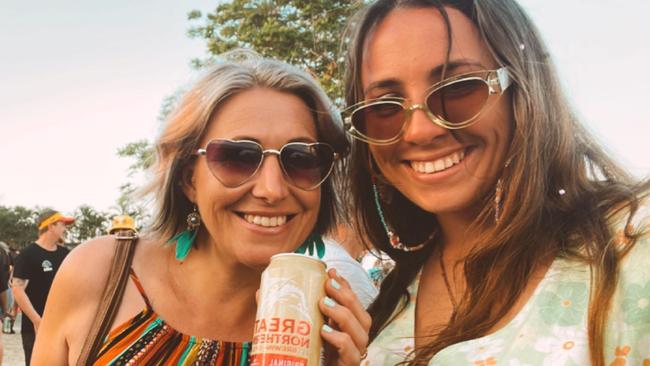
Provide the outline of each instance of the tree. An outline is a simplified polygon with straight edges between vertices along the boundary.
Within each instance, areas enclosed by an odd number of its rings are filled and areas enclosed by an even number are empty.
[[[264,56],[280,59],[309,70],[321,83],[325,90],[336,103],[342,101],[341,64],[340,49],[343,31],[350,15],[362,5],[363,1],[329,0],[235,0],[217,5],[214,12],[203,15],[200,11],[194,10],[188,14],[188,19],[195,24],[187,31],[190,38],[203,38],[212,57],[207,60],[192,60],[197,68],[210,62],[214,56],[229,50],[240,47],[253,49]]]
[[[188,20],[192,23],[187,36],[205,40],[209,57],[203,60],[198,59],[192,60],[193,67],[200,68],[211,63],[218,54],[240,47],[253,49],[264,56],[283,60],[308,70],[321,84],[331,98],[338,103],[342,103],[341,62],[340,54],[341,36],[350,15],[362,5],[364,1],[336,0],[232,0],[218,5],[212,13],[204,14],[196,9],[188,13]],[[129,176],[143,172],[153,163],[154,149],[149,140],[140,140],[128,144],[118,150],[118,156],[134,161],[129,168]],[[148,212],[146,207],[133,201],[132,194],[136,188],[130,181],[121,187],[121,195],[116,206],[124,207],[124,211],[137,213],[136,222],[142,223]],[[181,96],[182,91],[178,90],[163,100],[157,119],[162,123],[173,109]]]
[[[97,210],[87,205],[81,205],[74,211],[75,223],[71,225],[68,231],[67,241],[74,245],[98,236],[106,234],[110,223],[110,218],[108,214]]]
[[[13,248],[21,249],[38,238],[38,232],[36,227],[36,223],[38,216],[38,210],[28,208],[21,206],[10,207],[0,206],[0,240],[5,242]]]

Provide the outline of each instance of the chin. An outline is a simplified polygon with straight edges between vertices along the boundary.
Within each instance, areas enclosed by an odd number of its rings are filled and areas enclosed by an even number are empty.
[[[260,250],[259,248],[252,253],[250,252],[240,257],[240,262],[246,266],[252,268],[263,270],[269,265],[272,256],[278,254],[287,252],[275,250]]]

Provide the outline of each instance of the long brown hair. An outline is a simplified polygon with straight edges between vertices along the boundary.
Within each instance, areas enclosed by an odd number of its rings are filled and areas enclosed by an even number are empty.
[[[587,262],[593,270],[588,329],[591,363],[604,366],[603,336],[606,318],[617,280],[620,257],[633,245],[638,233],[625,232],[629,245],[621,250],[613,246],[613,236],[608,221],[612,213],[622,207],[630,208],[629,223],[639,203],[639,197],[650,188],[650,182],[637,183],[608,156],[576,119],[563,94],[547,50],[531,20],[514,0],[379,0],[363,9],[352,19],[349,35],[351,41],[346,60],[346,104],[351,105],[364,99],[360,77],[364,44],[368,35],[393,9],[401,7],[431,8],[439,11],[446,23],[448,46],[451,50],[451,28],[445,7],[457,8],[474,23],[497,63],[507,67],[513,83],[510,89],[515,128],[509,151],[510,163],[502,173],[504,197],[498,223],[494,224],[494,187],[483,198],[482,210],[471,226],[481,233],[473,240],[480,244],[464,261],[467,289],[451,322],[437,333],[426,346],[416,350],[411,365],[425,364],[438,352],[449,345],[483,336],[502,319],[519,298],[541,260],[551,255]],[[354,141],[350,163],[354,212],[357,226],[367,243],[384,251],[395,260],[396,266],[383,282],[379,296],[368,310],[373,318],[370,337],[374,338],[404,306],[408,298],[407,287],[421,269],[428,256],[441,244],[438,225],[434,215],[421,209],[393,188],[393,198],[385,206],[385,216],[406,242],[419,242],[435,233],[425,251],[406,253],[391,249],[374,206],[371,185],[372,173],[369,169],[369,152],[366,143]]]

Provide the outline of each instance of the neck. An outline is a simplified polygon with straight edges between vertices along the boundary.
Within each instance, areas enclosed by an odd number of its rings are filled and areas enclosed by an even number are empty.
[[[472,236],[468,229],[472,224],[472,219],[464,215],[456,213],[443,213],[436,216],[442,232],[444,246],[444,258],[446,262],[455,262],[464,258],[472,250],[470,239]]]
[[[53,250],[57,248],[58,242],[58,238],[53,237],[52,235],[48,235],[48,233],[47,232],[38,237],[37,241],[36,239],[36,244],[47,250]]]
[[[215,333],[214,337],[219,339],[240,340],[250,340],[252,336],[252,327],[257,309],[255,296],[260,284],[261,272],[226,260],[213,243],[203,243],[197,248],[193,248],[185,261],[181,263],[174,258],[173,245],[168,255],[170,266],[170,276],[174,292],[185,298],[197,314],[214,314],[214,317],[207,319]],[[215,314],[213,309],[220,309],[220,314]]]

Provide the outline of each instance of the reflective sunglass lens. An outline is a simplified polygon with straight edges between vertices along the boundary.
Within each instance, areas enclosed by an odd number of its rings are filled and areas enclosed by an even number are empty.
[[[388,140],[393,138],[398,135],[401,130],[402,126],[405,121],[404,109],[400,103],[396,102],[376,102],[363,107],[354,112],[352,116],[352,123],[355,129],[364,135],[372,139],[381,140]]]
[[[281,151],[281,160],[284,171],[291,183],[300,188],[305,189],[311,189],[317,187],[328,175],[331,169],[334,159],[334,151],[329,145],[317,143],[318,144],[309,144],[298,143],[294,144],[287,144]]]
[[[489,97],[489,88],[485,81],[477,78],[463,79],[445,86],[437,90],[430,94],[426,101],[428,109],[439,119],[443,120],[450,124],[460,124],[469,120],[475,117],[481,112]]]
[[[233,187],[241,184],[253,175],[259,166],[262,156],[262,152],[259,146],[252,142],[240,141],[229,141],[220,140],[210,142],[206,149],[206,156],[209,167],[214,176],[226,186]]]

